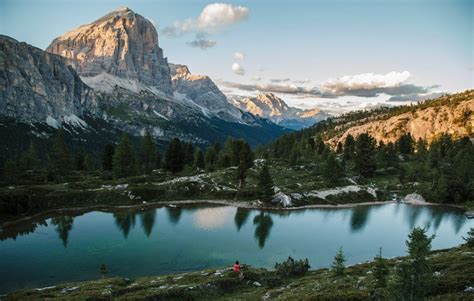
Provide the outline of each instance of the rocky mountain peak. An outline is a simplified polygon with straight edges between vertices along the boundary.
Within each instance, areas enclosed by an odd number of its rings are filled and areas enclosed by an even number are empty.
[[[239,106],[243,109],[251,113],[265,118],[280,117],[285,118],[286,113],[291,113],[292,109],[279,97],[272,93],[262,93],[254,97],[249,97],[239,100],[240,105]]]
[[[243,110],[264,118],[267,118],[280,125],[293,129],[300,129],[304,127],[310,126],[317,122],[327,118],[329,116],[318,108],[316,108],[305,110],[288,106],[284,100],[272,93],[262,93],[254,97],[248,97],[241,99],[233,99],[234,105]]]
[[[178,64],[173,64],[169,63],[171,78],[172,76],[172,80],[175,79],[182,77],[184,77],[191,74],[190,70],[189,69],[186,65]]]
[[[280,98],[274,94],[272,93],[265,93],[257,95],[256,100],[257,100],[271,108],[271,114],[275,115],[279,115],[283,114],[284,111],[288,111],[290,109],[288,105]]]
[[[83,25],[56,38],[48,47],[47,51],[66,57],[86,83],[98,90],[104,90],[104,74],[108,75],[107,80],[110,81],[110,75],[129,81],[134,81],[146,86],[152,87],[157,89],[166,95],[171,96],[172,92],[169,67],[166,59],[163,55],[163,51],[158,45],[158,34],[151,21],[128,8],[124,7],[111,12],[89,24]],[[124,81],[114,80],[119,85]]]

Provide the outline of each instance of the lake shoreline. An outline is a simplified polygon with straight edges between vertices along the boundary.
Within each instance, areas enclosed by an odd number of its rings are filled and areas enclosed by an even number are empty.
[[[97,205],[80,207],[60,208],[47,210],[30,215],[25,215],[17,219],[0,223],[0,229],[9,227],[53,214],[76,213],[84,213],[96,210],[108,212],[114,210],[140,208],[152,208],[165,207],[178,208],[184,205],[189,205],[210,204],[228,206],[245,209],[250,209],[276,211],[292,211],[310,209],[326,209],[349,208],[363,206],[372,206],[390,204],[404,204],[422,206],[444,206],[456,208],[468,213],[468,209],[461,205],[444,204],[440,203],[423,202],[414,200],[410,201],[381,201],[337,204],[315,204],[290,207],[264,206],[260,201],[246,201],[224,200],[201,199],[203,200],[187,200],[155,202],[144,202],[139,204],[121,205]]]
[[[228,266],[212,267],[177,273],[126,278],[117,276],[103,279],[63,282],[59,281],[50,286],[15,290],[0,296],[1,300],[49,299],[102,299],[106,298],[127,299],[164,299],[171,296],[183,299],[190,296],[195,300],[207,300],[211,299],[230,300],[240,300],[242,290],[249,296],[246,300],[297,299],[310,296],[315,298],[334,299],[340,299],[338,292],[343,284],[347,285],[346,293],[359,299],[369,299],[370,293],[369,287],[370,279],[366,276],[373,271],[375,264],[373,260],[362,262],[346,266],[346,277],[334,277],[328,268],[311,269],[303,276],[281,277],[275,270],[255,267],[250,265],[242,265],[242,279]],[[449,248],[432,250],[428,258],[431,265],[437,267],[435,271],[443,276],[443,281],[441,285],[437,284],[430,297],[437,297],[447,300],[453,298],[466,300],[473,295],[466,289],[470,287],[472,277],[460,277],[469,273],[473,260],[471,249],[466,245],[459,245]],[[386,262],[389,273],[394,274],[397,264],[407,256],[397,256],[392,258],[387,258]],[[451,262],[462,263],[458,269],[449,269]],[[318,291],[314,290],[314,284],[318,284]]]

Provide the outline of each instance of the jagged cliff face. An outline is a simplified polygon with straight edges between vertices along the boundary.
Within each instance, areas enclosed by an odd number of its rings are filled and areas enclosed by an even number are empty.
[[[209,114],[215,114],[224,119],[231,121],[241,121],[242,115],[241,111],[228,102],[227,98],[209,77],[204,75],[192,75],[187,66],[178,64],[169,64],[172,78],[172,83],[175,99],[188,102],[194,104],[202,109]]]
[[[172,89],[170,79],[170,73],[167,61],[163,56],[163,51],[158,44],[158,34],[152,23],[147,19],[127,8],[121,8],[110,13],[90,24],[84,25],[55,39],[46,50],[68,58],[84,81],[95,89],[108,92],[116,85],[133,89],[137,92],[141,90],[148,90],[172,97]]]
[[[11,117],[21,120],[32,121],[46,121],[50,123],[56,123],[62,121],[73,121],[87,112],[93,114],[98,112],[94,91],[83,83],[75,71],[67,64],[65,59],[57,55],[45,52],[28,44],[19,42],[12,38],[0,35],[0,115]]]
[[[267,118],[280,125],[293,129],[299,129],[313,125],[315,123],[325,119],[330,116],[317,108],[305,110],[288,106],[281,98],[272,93],[264,93],[254,97],[249,97],[241,99],[234,99],[234,104],[238,107],[244,110],[260,117]]]
[[[349,134],[355,137],[362,133],[367,133],[374,137],[377,141],[394,142],[402,135],[409,132],[416,141],[420,138],[425,139],[429,142],[443,134],[449,134],[456,137],[472,136],[474,123],[474,89],[457,95],[440,97],[440,99],[458,98],[463,94],[464,100],[448,104],[436,105],[422,109],[418,109],[413,111],[386,118],[382,116],[374,116],[368,120],[364,120],[343,125],[336,127],[335,130],[338,134],[327,141],[330,145],[335,146],[339,142],[343,142]]]

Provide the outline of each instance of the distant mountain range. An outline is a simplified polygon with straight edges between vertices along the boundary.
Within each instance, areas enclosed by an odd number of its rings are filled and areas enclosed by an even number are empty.
[[[253,114],[254,115],[269,119],[277,124],[290,129],[298,130],[312,125],[331,116],[317,108],[304,110],[297,108],[288,106],[281,98],[272,93],[264,93],[255,97],[237,98],[233,98],[232,100],[235,106]]]

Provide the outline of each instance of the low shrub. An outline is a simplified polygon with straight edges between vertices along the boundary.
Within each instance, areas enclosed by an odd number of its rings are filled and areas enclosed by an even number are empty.
[[[283,276],[302,276],[308,271],[310,267],[308,259],[300,260],[294,260],[290,255],[287,260],[281,263],[276,263],[275,266],[278,275]]]

